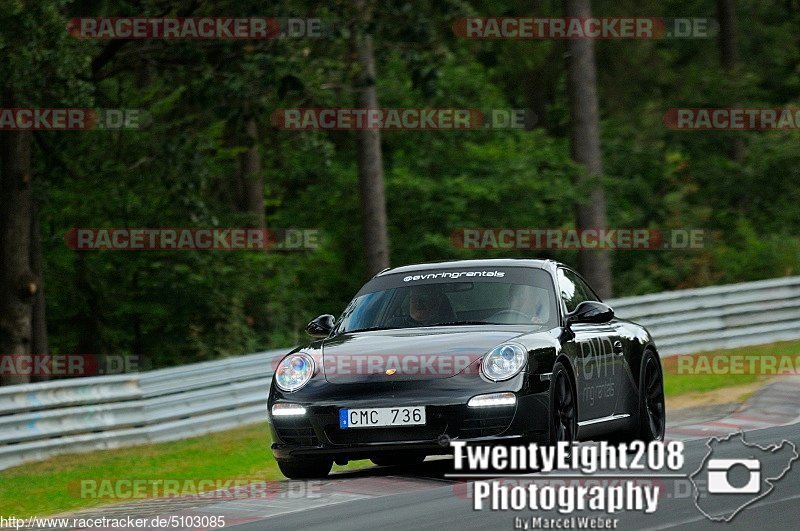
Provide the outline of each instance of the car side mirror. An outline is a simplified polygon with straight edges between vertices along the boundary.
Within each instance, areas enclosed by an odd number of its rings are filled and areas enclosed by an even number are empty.
[[[566,326],[576,323],[605,323],[611,321],[614,316],[613,309],[604,303],[596,301],[584,301],[579,304],[572,313],[567,314],[566,319]]]
[[[335,319],[333,315],[327,314],[323,314],[309,322],[306,328],[306,332],[313,337],[324,338],[329,336],[333,329],[335,324]]]

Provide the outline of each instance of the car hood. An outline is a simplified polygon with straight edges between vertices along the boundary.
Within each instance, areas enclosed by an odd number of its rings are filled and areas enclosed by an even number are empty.
[[[478,367],[472,365],[492,348],[503,342],[523,334],[525,330],[511,326],[460,326],[456,327],[435,327],[420,329],[401,329],[347,333],[325,340],[322,346],[322,362],[325,378],[332,383],[344,383],[425,380],[447,378],[459,373],[469,366],[472,371]]]

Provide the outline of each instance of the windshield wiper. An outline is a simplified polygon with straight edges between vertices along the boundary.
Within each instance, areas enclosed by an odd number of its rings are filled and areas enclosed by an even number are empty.
[[[431,324],[427,325],[418,324],[420,325],[402,327],[398,326],[379,326],[340,331],[336,334],[345,333],[350,333],[368,331],[388,330],[397,329],[405,329],[418,328],[442,326],[476,325],[493,325],[504,324],[502,323],[495,323],[475,320],[467,321],[455,321]]]
[[[424,325],[425,327],[440,326],[446,326],[467,325],[476,325],[497,324],[495,323],[491,323],[484,321],[452,321],[448,322],[438,323],[430,325]]]
[[[396,326],[378,326],[374,327],[370,327],[357,329],[347,330],[342,331],[341,333],[348,333],[368,331],[387,330],[396,329],[401,328]]]

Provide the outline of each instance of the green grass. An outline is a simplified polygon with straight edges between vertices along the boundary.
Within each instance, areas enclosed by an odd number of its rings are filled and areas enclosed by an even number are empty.
[[[54,457],[43,461],[27,464],[0,472],[0,515],[24,517],[35,515],[43,516],[76,509],[121,502],[117,499],[81,498],[79,480],[124,479],[169,480],[228,480],[241,479],[258,481],[283,479],[269,450],[270,438],[266,424],[257,424],[186,440],[88,453]],[[666,395],[674,396],[689,392],[701,392],[750,383],[763,377],[756,375],[722,375],[676,374],[677,362],[676,358],[666,358],[664,362]],[[721,351],[722,355],[800,355],[800,342],[786,342],[772,345]],[[346,469],[369,466],[368,460],[349,463]]]
[[[0,471],[0,516],[15,515],[20,517],[49,515],[72,510],[128,501],[112,498],[81,498],[80,491],[80,480],[135,479],[152,481],[165,480],[234,480],[267,481],[284,479],[269,449],[270,437],[267,424],[256,424],[185,440],[89,453],[64,455]],[[334,466],[334,469],[368,467],[370,461],[353,461],[345,467]]]
[[[678,374],[680,361],[677,357],[663,359],[665,395],[674,396],[692,392],[706,392],[727,387],[744,385],[768,378],[771,375],[751,374],[707,374],[705,370],[694,374],[688,373]],[[694,359],[721,355],[726,357],[735,356],[761,356],[790,357],[793,361],[796,356],[800,356],[800,341],[791,341],[766,345],[725,350],[694,355]],[[695,360],[691,366],[698,367]]]

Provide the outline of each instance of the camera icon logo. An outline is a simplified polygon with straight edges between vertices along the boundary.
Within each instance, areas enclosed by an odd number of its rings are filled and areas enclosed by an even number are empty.
[[[707,489],[709,494],[754,494],[759,493],[761,481],[761,463],[756,459],[710,459],[707,464],[708,476],[708,480]],[[749,478],[746,484],[739,486],[734,486],[729,479],[729,472],[736,466],[744,466],[749,472]]]
[[[707,453],[695,471],[688,476],[693,485],[695,506],[708,519],[715,522],[730,522],[742,510],[768,495],[775,489],[777,484],[789,473],[796,461],[800,460],[800,456],[794,443],[785,439],[778,443],[765,445],[747,442],[744,437],[744,433],[742,431],[724,436],[712,436],[706,442]]]

